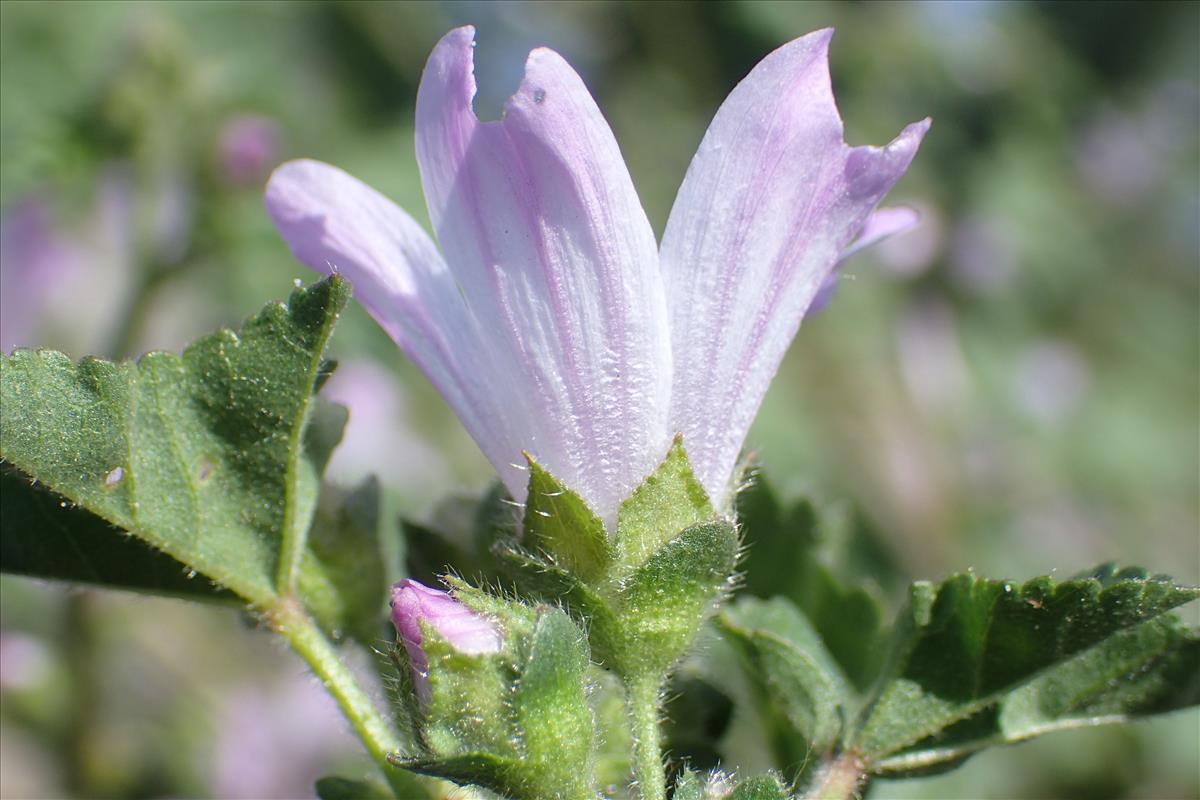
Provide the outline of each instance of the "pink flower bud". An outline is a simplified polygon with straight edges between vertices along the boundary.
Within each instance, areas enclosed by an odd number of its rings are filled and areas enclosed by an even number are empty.
[[[463,654],[480,655],[499,652],[502,646],[501,632],[492,622],[475,612],[446,592],[430,588],[410,579],[404,579],[392,587],[390,600],[392,621],[407,652],[413,672],[414,689],[422,706],[430,700],[430,689],[427,676],[428,658],[422,646],[422,620]]]

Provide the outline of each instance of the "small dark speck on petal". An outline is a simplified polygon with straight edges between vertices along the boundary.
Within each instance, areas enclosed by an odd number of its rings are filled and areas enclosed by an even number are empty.
[[[544,89],[536,89],[533,96],[535,104],[541,104],[545,101],[546,93]]]

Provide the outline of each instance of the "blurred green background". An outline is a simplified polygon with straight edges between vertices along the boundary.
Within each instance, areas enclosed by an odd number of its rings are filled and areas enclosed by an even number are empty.
[[[679,182],[717,104],[758,59],[783,42],[819,27],[835,26],[833,82],[851,144],[884,144],[906,123],[931,115],[935,124],[910,172],[888,199],[920,208],[924,225],[853,260],[832,306],[805,322],[747,442],[783,494],[862,508],[908,576],[931,579],[969,567],[992,577],[1065,576],[1106,559],[1200,581],[1200,3],[447,2],[433,3],[32,3],[0,2],[0,343],[119,357],[181,346],[218,325],[235,323],[313,276],[291,259],[260,204],[265,175],[283,159],[309,155],[343,166],[427,221],[413,153],[413,104],[423,62],[434,43],[450,26],[476,24],[480,116],[494,117],[519,79],[525,52],[543,43],[561,52],[584,77],[614,129],[655,229],[661,232]],[[224,609],[0,579],[0,797],[307,797],[317,774],[370,770],[300,662]],[[347,438],[333,465],[333,479],[349,484],[374,471],[388,485],[390,510],[420,518],[445,493],[483,489],[491,470],[439,397],[359,308],[340,327],[332,348],[342,365],[326,392],[353,409]],[[1200,796],[1200,725],[1194,710],[1130,729],[1080,732],[981,756],[950,776],[876,787],[875,798],[1184,798]]]

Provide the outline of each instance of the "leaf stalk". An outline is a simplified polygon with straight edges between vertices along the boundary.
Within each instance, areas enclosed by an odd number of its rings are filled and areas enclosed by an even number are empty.
[[[404,791],[411,791],[411,786],[388,760],[388,755],[401,749],[397,735],[338,655],[334,647],[295,598],[283,597],[265,614],[271,625],[309,665],[324,687],[334,698],[353,729],[383,773],[396,797],[405,800]]]

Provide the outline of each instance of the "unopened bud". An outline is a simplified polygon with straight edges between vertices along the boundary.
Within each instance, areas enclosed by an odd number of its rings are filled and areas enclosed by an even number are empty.
[[[422,622],[429,626],[457,650],[465,654],[476,655],[499,653],[503,643],[500,631],[490,620],[470,609],[447,592],[430,588],[410,579],[404,579],[392,587],[390,600],[392,621],[407,652],[412,671],[414,687],[419,701],[424,705],[428,703],[430,696],[428,677],[428,657],[422,646]]]

